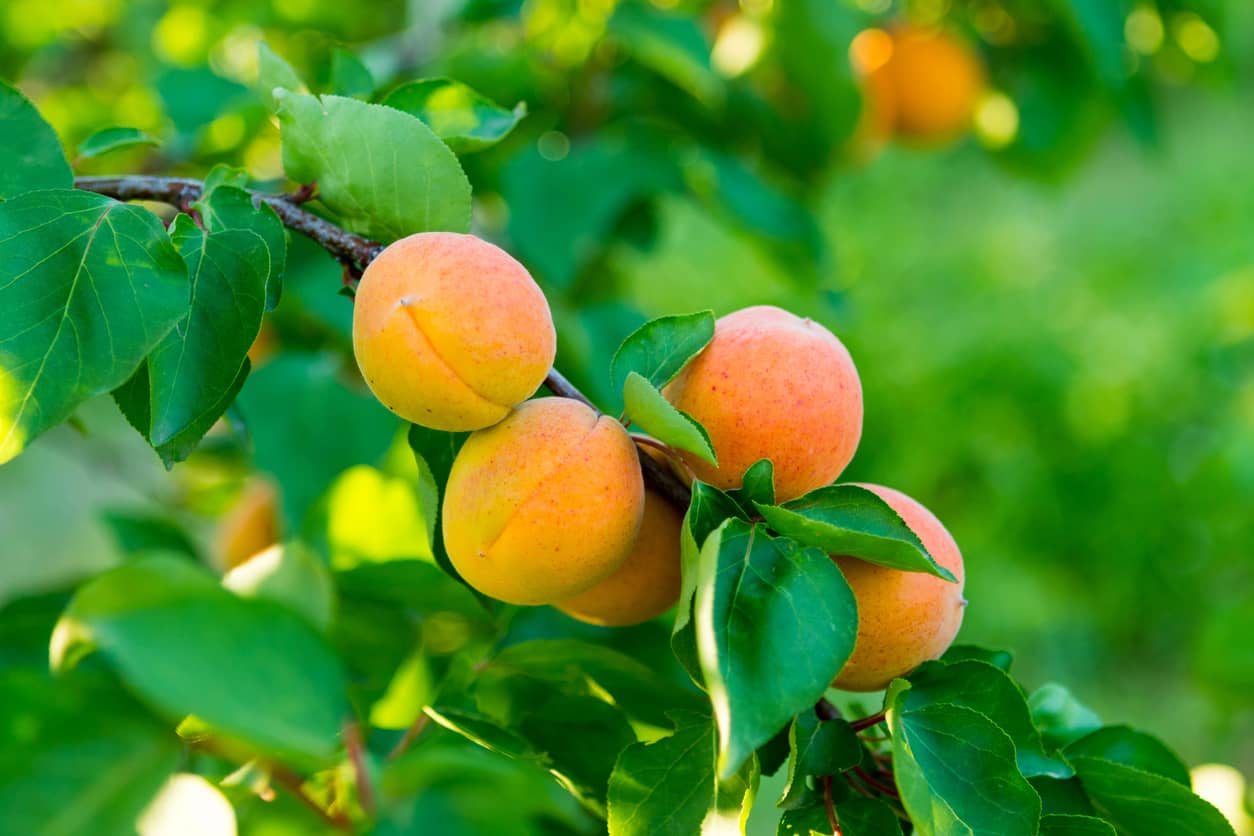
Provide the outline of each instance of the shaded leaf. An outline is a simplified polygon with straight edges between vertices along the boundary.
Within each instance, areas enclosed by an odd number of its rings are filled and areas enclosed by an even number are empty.
[[[0,321],[0,464],[18,454],[30,440],[68,417],[81,402],[126,383],[142,360],[188,311],[189,293],[185,266],[157,217],[145,209],[88,192],[68,190],[29,192],[0,203],[0,309],[6,313]]]
[[[503,108],[466,85],[447,78],[435,78],[406,83],[394,89],[383,99],[382,104],[402,111],[420,119],[456,153],[469,153],[490,147],[505,138],[526,114],[526,106],[521,102],[511,110]]]
[[[1134,767],[1172,780],[1186,787],[1191,787],[1192,783],[1188,767],[1178,755],[1157,738],[1124,726],[1107,726],[1092,732],[1067,745],[1062,752],[1068,757],[1093,757]]]
[[[820,720],[814,709],[800,711],[789,730],[791,754],[789,761],[788,781],[777,805],[785,809],[796,809],[814,800],[806,791],[807,778],[817,776],[832,775],[850,769],[859,764],[862,758],[862,746],[851,726],[845,721],[837,719],[826,721]]]
[[[957,582],[952,573],[934,560],[917,536],[894,510],[872,491],[857,485],[843,484],[820,488],[779,506],[759,505],[758,509],[773,529],[806,545],[818,547],[828,554],[855,557],[902,571],[926,572],[951,582]]]
[[[0,168],[0,200],[5,200],[31,190],[70,188],[73,182],[73,174],[56,133],[20,91],[0,80],[0,123],[6,127],[0,135],[0,156],[5,162]]]
[[[750,466],[743,476],[741,486],[727,492],[728,496],[739,505],[743,516],[756,514],[758,505],[773,505],[775,498],[773,471],[773,465],[769,459],[762,459]]]
[[[124,127],[112,127],[97,131],[80,143],[76,150],[79,159],[91,159],[118,150],[146,145],[155,146],[160,144],[159,140],[136,128]]]
[[[1033,721],[1040,731],[1046,744],[1055,748],[1061,748],[1101,727],[1100,718],[1090,709],[1081,703],[1064,687],[1056,683],[1047,683],[1029,696],[1029,706]]]
[[[375,83],[369,69],[357,55],[341,47],[337,47],[332,53],[330,83],[330,92],[340,96],[368,99],[374,91]]]
[[[1013,661],[1013,656],[1009,651],[991,650],[973,645],[954,644],[941,657],[942,662],[956,662],[968,660],[981,661],[992,665],[1008,674]]]
[[[1065,814],[1046,814],[1041,817],[1039,836],[1116,836],[1116,831],[1111,824],[1099,818],[1088,816]]]
[[[1085,791],[1102,817],[1113,824],[1121,836],[1155,836],[1168,833],[1178,836],[1235,836],[1233,827],[1215,807],[1172,780],[1128,766],[1090,757],[1076,757],[1072,760]]]
[[[693,17],[672,13],[641,3],[623,3],[618,5],[608,24],[609,32],[635,60],[666,78],[708,106],[719,105],[725,94],[722,78],[711,69],[710,48],[700,27]]]
[[[467,232],[470,220],[470,186],[453,152],[418,118],[393,109],[333,95],[316,96],[281,92],[278,105],[284,167],[288,177],[301,183],[318,182],[318,199],[337,215],[342,224],[352,231],[387,242],[418,232],[436,230]]]

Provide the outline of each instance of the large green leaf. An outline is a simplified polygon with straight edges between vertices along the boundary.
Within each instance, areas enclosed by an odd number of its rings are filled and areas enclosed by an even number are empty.
[[[1039,836],[1116,836],[1116,832],[1113,826],[1105,820],[1089,816],[1069,814],[1048,814],[1041,817]]]
[[[320,97],[281,91],[278,95],[284,168],[289,178],[306,183],[317,181],[318,197],[350,230],[387,242],[418,232],[434,230],[466,232],[470,222],[470,186],[453,152],[418,118],[394,109],[328,94]]]
[[[831,775],[850,769],[859,764],[862,758],[862,747],[852,727],[845,721],[838,719],[822,721],[813,709],[799,712],[789,731],[790,754],[787,784],[777,806],[787,809],[798,808],[814,800],[807,791],[807,778]]]
[[[319,557],[301,543],[295,541],[281,546],[275,546],[255,555],[226,573],[222,581],[224,587],[245,598],[256,598],[274,601],[303,616],[310,624],[325,632],[329,627],[336,603],[334,586],[330,573]]]
[[[725,777],[735,772],[754,750],[784,727],[794,715],[815,705],[853,650],[857,621],[855,597],[840,571],[825,553],[767,535],[765,527],[731,519],[707,539],[701,549],[695,608],[696,632],[700,663],[719,729],[719,774]]]
[[[694,682],[700,685],[703,681],[698,657],[695,625],[693,619],[694,599],[700,573],[700,551],[707,538],[727,519],[741,515],[741,509],[726,493],[705,483],[698,481],[693,483],[691,499],[680,534],[681,557],[681,592],[677,604],[671,642],[675,655]]]
[[[135,820],[178,764],[181,755],[178,737],[145,714],[122,689],[98,672],[79,672],[54,679],[44,670],[7,668],[0,677],[0,705],[4,706],[0,727],[0,808],[4,815],[4,832],[37,836],[74,836],[85,833],[133,833]]]
[[[0,312],[0,447],[0,464],[18,454],[31,439],[70,416],[79,403],[120,386],[134,373],[141,361],[188,311],[189,293],[185,266],[157,217],[145,209],[91,193],[66,189],[24,193],[0,204]]]
[[[804,544],[820,548],[829,554],[855,557],[902,571],[926,572],[949,581],[957,581],[953,574],[934,560],[917,536],[891,506],[869,489],[853,484],[842,484],[819,488],[780,506],[759,505],[758,509],[771,527],[780,533]]]
[[[609,781],[608,824],[610,836],[686,836],[703,831],[702,824],[716,819],[723,827],[712,832],[728,832],[727,821],[739,821],[742,833],[757,781],[752,760],[729,781],[718,782],[715,772],[716,744],[715,728],[708,714],[676,710],[670,715],[674,725],[673,734],[651,743],[635,743],[622,750]]]
[[[243,183],[235,182],[238,176],[247,177],[246,172],[235,172],[224,166],[216,166],[205,179],[205,193],[194,205],[209,232],[244,231],[262,239],[267,250],[266,311],[276,307],[280,299],[287,258],[287,232],[272,207],[256,198],[246,190]]]
[[[698,313],[660,317],[647,322],[627,337],[616,351],[611,362],[611,379],[614,389],[621,391],[629,374],[635,371],[652,385],[660,389],[670,382],[713,338],[715,323],[713,311],[703,311]]]
[[[1014,741],[991,720],[974,709],[949,703],[926,703],[918,707],[909,706],[910,683],[895,679],[885,699],[892,740],[893,766],[900,797],[920,836],[947,836],[956,832],[976,836],[1036,836],[1041,810],[1041,799],[1017,768]]]
[[[38,189],[69,188],[73,181],[73,174],[56,133],[20,91],[0,80],[0,124],[4,124],[4,131],[0,135],[0,156],[5,162],[0,168],[0,200],[9,199],[21,193]]]
[[[406,83],[394,89],[383,99],[382,104],[405,112],[422,120],[455,152],[464,154],[488,148],[505,138],[526,114],[526,104],[520,103],[511,110],[507,110],[460,82],[444,78],[433,78]]]
[[[623,392],[625,413],[631,421],[656,439],[674,448],[691,452],[713,465],[718,463],[709,435],[703,426],[690,416],[672,405],[652,383],[635,371],[630,371],[626,378]]]
[[[138,695],[161,711],[176,717],[192,714],[213,730],[285,760],[310,765],[324,765],[336,754],[341,726],[349,715],[344,674],[333,652],[301,617],[270,601],[240,598],[219,586],[213,577],[184,560],[165,557],[140,558],[101,575],[79,590],[54,630],[50,657],[55,669],[65,670],[89,653],[100,652]]]
[[[391,442],[399,422],[371,396],[349,388],[339,380],[337,359],[328,356],[285,353],[253,374],[238,397],[254,442],[256,466],[277,478],[281,491],[285,520],[292,530],[297,529],[312,505],[341,472],[356,464],[373,462],[383,454]]]
[[[908,709],[934,703],[947,703],[963,706],[979,712],[997,724],[1014,741],[1019,769],[1026,778],[1045,775],[1057,778],[1067,778],[1075,773],[1063,758],[1046,754],[1040,734],[1033,724],[1025,696],[1019,686],[1001,670],[983,661],[964,660],[953,662],[926,662],[908,677],[912,687],[904,694],[903,705]]]
[[[1173,780],[1129,766],[1091,757],[1074,757],[1072,761],[1086,793],[1102,817],[1113,823],[1120,836],[1157,836],[1170,833],[1174,836],[1235,836],[1233,827],[1216,808]]]
[[[1062,752],[1068,757],[1093,757],[1138,768],[1172,780],[1186,787],[1191,787],[1191,778],[1187,765],[1159,739],[1125,726],[1108,726],[1097,730],[1067,745]]]

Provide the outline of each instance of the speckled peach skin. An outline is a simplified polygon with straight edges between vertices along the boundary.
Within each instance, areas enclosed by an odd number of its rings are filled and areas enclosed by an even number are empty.
[[[894,126],[898,136],[916,144],[933,145],[948,142],[965,132],[970,126],[978,99],[985,86],[983,66],[977,54],[965,42],[941,30],[903,25],[892,32],[893,48],[890,59],[872,73],[872,82],[866,89],[872,94],[891,97]]]
[[[951,583],[926,573],[898,571],[847,556],[834,556],[854,592],[857,603],[859,623],[854,650],[832,685],[847,691],[875,691],[884,688],[895,677],[903,675],[928,660],[938,658],[951,645],[960,627],[966,603],[963,598],[964,564],[958,546],[943,524],[926,508],[900,491],[873,484],[862,484],[886,501],[918,536],[935,560],[958,578],[958,583]]]
[[[447,484],[443,506],[444,543],[452,563],[471,586],[489,596],[510,603],[528,605],[548,604],[564,600],[590,589],[618,569],[629,554],[640,526],[644,504],[643,480],[636,449],[622,425],[576,401],[562,398],[544,398],[520,404],[499,424],[471,435],[455,460]]]
[[[442,232],[415,234],[391,244],[367,266],[356,293],[353,323],[353,348],[362,375],[375,396],[388,408],[409,421],[437,430],[458,431],[481,429],[502,420],[512,407],[533,395],[552,366],[557,339],[547,300],[525,268],[501,249],[474,236]]]
[[[719,318],[713,340],[664,391],[670,402],[702,423],[709,434],[719,461],[717,469],[687,452],[682,457],[700,479],[723,489],[739,487],[746,470],[762,457],[773,461],[777,499],[782,502],[834,481],[852,459],[861,435],[863,412],[862,392],[856,368],[845,346],[823,326],[775,307],[758,305]]]
[[[579,595],[555,605],[559,610],[581,621],[602,626],[627,626],[642,623],[663,613],[676,603],[680,594],[681,578],[680,536],[684,516],[675,506],[658,494],[645,488],[644,511],[639,532],[629,555],[621,567],[606,579]],[[660,458],[650,450],[649,455]]]

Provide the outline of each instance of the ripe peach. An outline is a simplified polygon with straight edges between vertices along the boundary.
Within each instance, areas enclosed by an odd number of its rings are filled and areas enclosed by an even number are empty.
[[[950,646],[960,627],[966,602],[962,595],[964,574],[963,560],[957,544],[941,522],[923,505],[895,489],[869,484],[863,484],[891,506],[919,538],[935,560],[958,578],[956,584],[926,573],[901,571],[847,556],[833,556],[851,586],[857,602],[859,624],[853,653],[833,682],[834,687],[850,691],[874,691],[886,687],[891,680],[910,671],[927,660],[936,659]]]
[[[764,457],[773,461],[777,499],[782,502],[834,481],[853,457],[861,434],[863,411],[861,386],[856,369],[845,345],[823,326],[775,307],[761,306],[744,309],[718,319],[713,340],[665,390],[669,401],[705,425],[720,463],[717,468],[686,452],[682,457],[700,479],[723,489],[738,487],[747,468]]]
[[[214,552],[222,569],[229,570],[244,563],[254,556],[278,542],[280,534],[279,499],[276,488],[269,480],[258,479],[245,487],[238,498],[217,526]]]
[[[542,383],[555,357],[556,337],[550,311],[544,295],[524,267],[499,248],[474,236],[443,232],[413,234],[388,246],[366,269],[357,291],[353,322],[353,342],[356,359],[367,384],[385,406],[411,422],[435,429],[454,431],[481,429],[502,420],[513,406],[531,396]]]
[[[576,619],[601,626],[627,626],[641,623],[659,615],[675,604],[679,597],[681,584],[680,539],[683,513],[664,497],[646,488],[644,496],[644,510],[640,529],[630,553],[619,569],[591,589],[555,605],[559,610]],[[650,450],[647,454],[660,461],[660,455]]]
[[[866,77],[865,92],[872,97],[889,97],[893,103],[872,106],[892,113],[896,135],[908,141],[925,145],[943,144],[956,138],[968,129],[979,97],[985,86],[984,67],[978,54],[965,42],[954,35],[939,29],[903,25],[892,31],[892,50]]]
[[[619,568],[630,552],[641,522],[644,503],[643,481],[636,449],[622,425],[579,402],[563,398],[544,398],[520,404],[499,424],[472,434],[456,457],[447,484],[443,506],[445,547],[453,564],[470,585],[489,596],[514,604],[548,604],[567,599],[595,586]]]

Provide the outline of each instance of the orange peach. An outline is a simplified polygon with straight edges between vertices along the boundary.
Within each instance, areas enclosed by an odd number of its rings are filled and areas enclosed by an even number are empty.
[[[719,462],[717,468],[686,452],[683,459],[699,479],[723,489],[739,487],[746,469],[764,457],[773,461],[777,499],[782,502],[834,481],[853,457],[861,434],[863,407],[860,380],[845,345],[823,326],[769,305],[743,309],[718,319],[713,340],[667,388],[665,393],[671,403],[703,424],[710,436]]]
[[[961,624],[966,603],[963,597],[964,563],[957,544],[941,522],[925,507],[900,491],[872,484],[863,484],[891,506],[918,537],[935,560],[959,579],[956,584],[926,573],[901,571],[847,556],[833,556],[853,590],[857,604],[859,621],[854,651],[834,681],[832,686],[849,691],[873,691],[885,688],[894,677],[904,675],[926,661],[939,657],[952,643]]]
[[[366,269],[357,290],[353,322],[354,353],[366,383],[382,403],[403,418],[429,428],[452,431],[481,429],[501,421],[513,407],[535,393],[551,367],[557,343],[550,310],[544,295],[524,267],[499,248],[474,236],[443,232],[413,234],[388,246]]]
[[[632,550],[620,568],[591,589],[555,605],[559,610],[576,619],[596,625],[617,627],[638,624],[658,616],[676,603],[680,594],[681,578],[680,537],[684,514],[664,497],[646,488],[642,522]],[[660,456],[648,451],[656,460]]]
[[[246,562],[254,556],[278,542],[280,534],[279,498],[276,488],[269,480],[259,479],[248,484],[216,527],[214,552],[222,569],[229,570]]]
[[[544,398],[520,404],[499,424],[472,434],[454,460],[443,502],[445,548],[455,568],[471,586],[489,596],[514,604],[538,605],[566,600],[591,588],[616,571],[627,558],[639,530],[644,504],[643,480],[636,448],[621,424],[579,402],[562,398]]]

